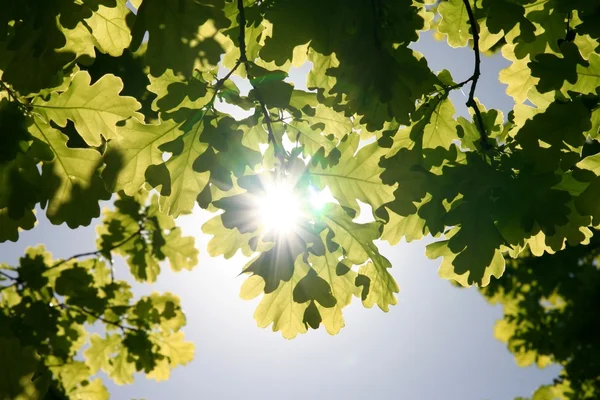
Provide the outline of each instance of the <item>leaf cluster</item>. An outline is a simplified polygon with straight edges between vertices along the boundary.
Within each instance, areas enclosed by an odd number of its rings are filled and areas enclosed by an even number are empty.
[[[105,210],[103,223],[98,230],[98,250],[75,255],[67,259],[53,260],[51,255],[43,246],[29,247],[17,266],[0,265],[0,352],[2,357],[0,393],[7,398],[51,398],[58,393],[67,398],[108,399],[108,393],[97,373],[100,369],[118,384],[132,383],[135,372],[144,372],[148,378],[163,380],[169,378],[171,368],[190,362],[194,354],[194,344],[185,341],[182,329],[186,321],[178,296],[170,293],[155,293],[135,299],[129,283],[114,278],[113,255],[125,256],[135,280],[152,281],[159,272],[158,260],[168,259],[173,269],[192,268],[198,261],[192,237],[183,237],[171,218],[159,213],[156,198],[146,205],[145,195],[139,194],[134,197],[122,195],[115,203],[115,210]],[[87,330],[94,325],[94,334]]]
[[[50,222],[79,228],[101,214],[99,202],[121,192],[116,212],[108,214],[99,234],[99,254],[109,261],[114,253],[123,256],[136,280],[151,282],[158,278],[159,261],[167,260],[174,269],[191,268],[196,262],[193,244],[174,225],[173,218],[191,212],[196,205],[215,215],[201,229],[211,237],[207,250],[214,256],[231,257],[239,251],[252,259],[241,271],[249,276],[242,287],[242,298],[262,297],[255,315],[259,327],[270,326],[289,338],[321,325],[333,335],[345,325],[342,310],[356,295],[367,308],[376,305],[384,311],[397,302],[398,286],[389,271],[391,263],[378,251],[378,239],[394,244],[431,235],[436,240],[426,248],[429,258],[442,257],[439,276],[466,285],[484,286],[504,273],[506,261],[525,253],[537,256],[559,252],[569,245],[589,244],[600,216],[597,200],[600,172],[597,140],[600,128],[600,6],[588,0],[444,0],[308,1],[184,0],[84,0],[73,2],[58,0],[46,2],[24,1],[20,7],[4,1],[0,29],[0,242],[17,240],[20,231],[35,227],[35,206],[44,210]],[[453,47],[470,46],[474,55],[472,74],[456,82],[448,71],[432,71],[424,57],[410,47],[427,29]],[[291,186],[299,200],[302,217],[290,236],[268,231],[256,215],[271,186]],[[509,113],[486,108],[477,98],[481,56],[497,52],[511,63],[498,77],[516,103]],[[151,374],[158,350],[136,336],[128,342],[138,355],[133,367]],[[100,290],[77,294],[33,276],[33,286],[63,296],[91,300]],[[450,94],[468,86],[469,117],[457,116]],[[290,70],[310,62],[305,91],[289,81]],[[313,191],[329,191],[334,199],[320,209],[308,200]],[[68,279],[86,279],[96,267],[78,267]],[[137,194],[152,189],[159,195],[148,203]]]
[[[504,317],[496,323],[495,337],[506,343],[520,367],[536,363],[540,368],[555,362],[564,368],[552,385],[540,387],[536,394],[540,398],[546,398],[595,399],[600,393],[600,366],[598,362],[600,343],[596,334],[600,322],[594,308],[600,296],[600,271],[597,266],[599,254],[599,240],[594,235],[590,244],[571,247],[553,255],[534,256],[529,253],[507,263],[507,267],[502,279],[479,290],[490,303],[503,305]]]

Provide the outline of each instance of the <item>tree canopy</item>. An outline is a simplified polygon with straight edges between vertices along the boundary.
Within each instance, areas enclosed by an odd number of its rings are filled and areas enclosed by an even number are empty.
[[[321,326],[334,335],[344,326],[343,309],[357,296],[367,308],[376,306],[387,312],[400,289],[388,270],[393,266],[378,250],[379,239],[394,244],[433,236],[426,256],[441,259],[439,276],[466,286],[485,286],[508,271],[502,287],[483,291],[489,297],[501,296],[507,304],[522,301],[510,289],[511,282],[531,279],[520,275],[518,256],[542,260],[571,246],[590,244],[599,220],[600,158],[597,141],[600,125],[600,4],[587,0],[355,0],[264,0],[88,0],[0,1],[0,242],[18,240],[20,231],[35,228],[36,208],[52,222],[77,229],[101,215],[101,201],[115,199],[114,209],[105,211],[95,251],[55,261],[43,247],[30,248],[17,265],[1,265],[0,351],[4,360],[21,360],[19,374],[0,374],[0,393],[31,398],[55,392],[71,398],[104,399],[109,396],[95,373],[102,369],[117,383],[130,383],[136,370],[154,379],[167,379],[171,368],[192,360],[193,348],[180,331],[186,320],[176,295],[165,293],[134,299],[128,284],[111,277],[112,256],[124,256],[134,280],[155,282],[165,259],[175,271],[197,265],[197,253],[192,238],[183,237],[174,220],[197,205],[215,215],[201,229],[210,236],[209,255],[229,258],[239,252],[253,258],[243,269],[242,298],[262,297],[255,313],[256,323],[290,338]],[[411,48],[425,30],[452,46],[473,48],[473,68],[465,80],[454,79],[448,70],[431,71],[424,56]],[[515,103],[509,114],[487,108],[476,98],[484,54],[496,54],[511,62],[498,76]],[[268,228],[258,216],[273,188],[289,190],[299,214],[287,232]],[[523,351],[518,343],[528,331],[509,319],[508,326],[518,333],[508,346],[532,359],[553,352],[538,344]],[[287,76],[291,68],[310,63],[305,90],[297,89]],[[457,116],[450,92],[465,89],[470,117]],[[328,191],[332,199],[316,207],[310,196]],[[569,375],[578,362],[557,356]],[[104,327],[101,334],[88,334],[90,325]],[[369,223],[356,221],[370,207]],[[550,288],[539,295],[551,303]],[[247,92],[234,83],[243,81],[251,88]]]
[[[551,363],[558,363],[564,367],[559,376],[555,379],[554,384],[540,387],[534,395],[533,400],[561,398],[576,399],[597,399],[600,395],[600,339],[596,333],[600,323],[596,307],[600,297],[600,271],[598,264],[600,238],[594,234],[589,245],[570,247],[553,255],[547,254],[537,257],[527,252],[516,259],[509,259],[503,278],[480,290],[491,303],[503,305],[504,318],[498,321],[495,330],[495,336],[506,343],[520,366],[535,364],[543,368]]]

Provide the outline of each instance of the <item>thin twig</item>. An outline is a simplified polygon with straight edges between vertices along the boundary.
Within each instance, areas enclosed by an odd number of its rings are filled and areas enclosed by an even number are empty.
[[[0,80],[0,88],[5,91],[7,91],[9,95],[9,99],[12,98],[16,101],[18,101],[18,98],[15,92],[4,82]]]
[[[223,78],[219,79],[215,85],[215,92],[209,104],[213,103],[219,91],[225,83],[237,69],[242,63],[241,59],[238,59],[238,60],[234,66]]]
[[[223,77],[217,80],[214,87],[214,92],[211,98],[207,104],[203,108],[203,112],[200,120],[203,120],[208,110],[213,108],[214,103],[218,95],[220,90],[221,90],[225,83],[233,74],[239,67],[242,63],[242,61],[238,60],[232,69]]]
[[[141,228],[134,233],[122,241],[118,243],[107,249],[88,252],[77,254],[70,257],[66,259],[59,261],[47,269],[53,269],[59,266],[72,260],[84,257],[95,256],[101,255],[103,251],[112,251],[122,246],[137,236],[141,234],[143,229]]]
[[[18,277],[13,277],[8,274],[4,273],[6,272],[0,271],[0,275],[4,276],[6,278],[16,282],[20,280],[19,279]]]
[[[245,40],[245,30],[246,24],[245,11],[243,3],[243,0],[238,0],[237,3],[238,13],[239,11],[238,20],[239,28],[240,30],[238,38],[238,44],[240,48],[240,62],[247,63],[246,47]]]
[[[19,97],[16,91],[13,89],[7,84],[1,80],[0,81],[0,90],[3,90],[7,92],[9,97],[9,100],[12,101],[16,102],[19,108],[21,108],[26,115],[30,115],[30,106],[22,101]]]
[[[108,320],[86,309],[75,306],[71,306],[63,303],[59,303],[59,307],[66,309],[72,310],[80,313],[88,315],[94,318],[107,324],[115,326],[119,328],[123,331],[128,330],[139,332],[141,331],[140,329],[120,324],[119,322]]]
[[[481,74],[480,67],[481,62],[479,44],[479,38],[478,25],[471,7],[469,0],[463,0],[468,16],[473,38],[473,48],[475,59],[474,71],[471,77],[463,83],[463,85],[468,82],[472,82],[471,85],[468,99],[466,103],[467,107],[471,107],[473,109],[475,116],[475,122],[480,134],[480,143],[484,149],[489,149],[490,145],[488,141],[488,137],[483,120],[481,112],[474,98],[478,81]]]
[[[246,54],[245,31],[246,21],[243,0],[237,0],[238,16],[239,31],[238,44],[240,48],[240,58],[237,63],[244,63],[250,83],[255,91],[256,98],[261,108],[264,121],[267,127],[268,141],[273,144],[275,156],[279,159],[281,167],[283,166],[285,161],[285,149],[277,143],[272,126],[272,120],[270,114],[257,86],[253,83],[253,78],[250,73],[249,63]]]

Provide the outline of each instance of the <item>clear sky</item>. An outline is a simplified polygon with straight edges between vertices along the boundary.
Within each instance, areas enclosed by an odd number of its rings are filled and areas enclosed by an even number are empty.
[[[330,336],[323,330],[313,331],[289,341],[268,329],[258,329],[252,316],[258,300],[244,301],[239,298],[239,288],[245,277],[237,277],[246,260],[238,255],[230,260],[209,257],[205,250],[208,239],[199,229],[209,214],[197,210],[194,214],[178,219],[186,235],[194,235],[201,253],[199,265],[192,271],[173,273],[165,264],[157,283],[152,285],[133,284],[135,293],[141,295],[156,291],[171,291],[180,296],[187,316],[186,337],[196,344],[196,356],[192,363],[174,370],[170,380],[158,383],[137,375],[134,385],[118,386],[104,380],[113,399],[258,399],[411,399],[503,400],[528,395],[539,385],[550,382],[560,369],[519,368],[503,343],[493,339],[494,322],[501,317],[501,308],[488,305],[475,289],[457,289],[437,276],[438,260],[429,260],[424,256],[427,240],[391,247],[381,242],[381,251],[393,264],[392,273],[400,285],[399,302],[386,314],[377,309],[364,309],[358,298],[344,311],[346,326],[337,336]],[[52,226],[39,211],[39,224],[34,230],[22,233],[20,242],[0,244],[0,262],[15,263],[27,246],[44,243],[55,257],[66,257],[81,252],[95,249],[94,225],[74,231],[64,226]],[[468,49],[454,49],[425,35],[413,48],[424,53],[434,71],[449,69],[457,82],[467,78],[472,74],[472,52]],[[513,101],[504,94],[504,87],[497,80],[498,71],[507,65],[501,57],[484,57],[477,95],[486,107],[510,110]],[[458,90],[452,96],[459,113],[466,115],[465,98]],[[130,280],[126,265],[120,260],[116,263],[117,278]],[[299,80],[300,72],[292,75],[298,87],[306,87]]]

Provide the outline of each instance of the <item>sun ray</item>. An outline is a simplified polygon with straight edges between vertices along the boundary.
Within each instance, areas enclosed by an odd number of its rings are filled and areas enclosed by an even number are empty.
[[[265,188],[266,192],[264,197],[258,200],[260,202],[259,206],[260,218],[263,225],[267,232],[275,232],[279,234],[287,234],[296,230],[301,216],[301,205],[292,185],[284,183],[279,183]]]

